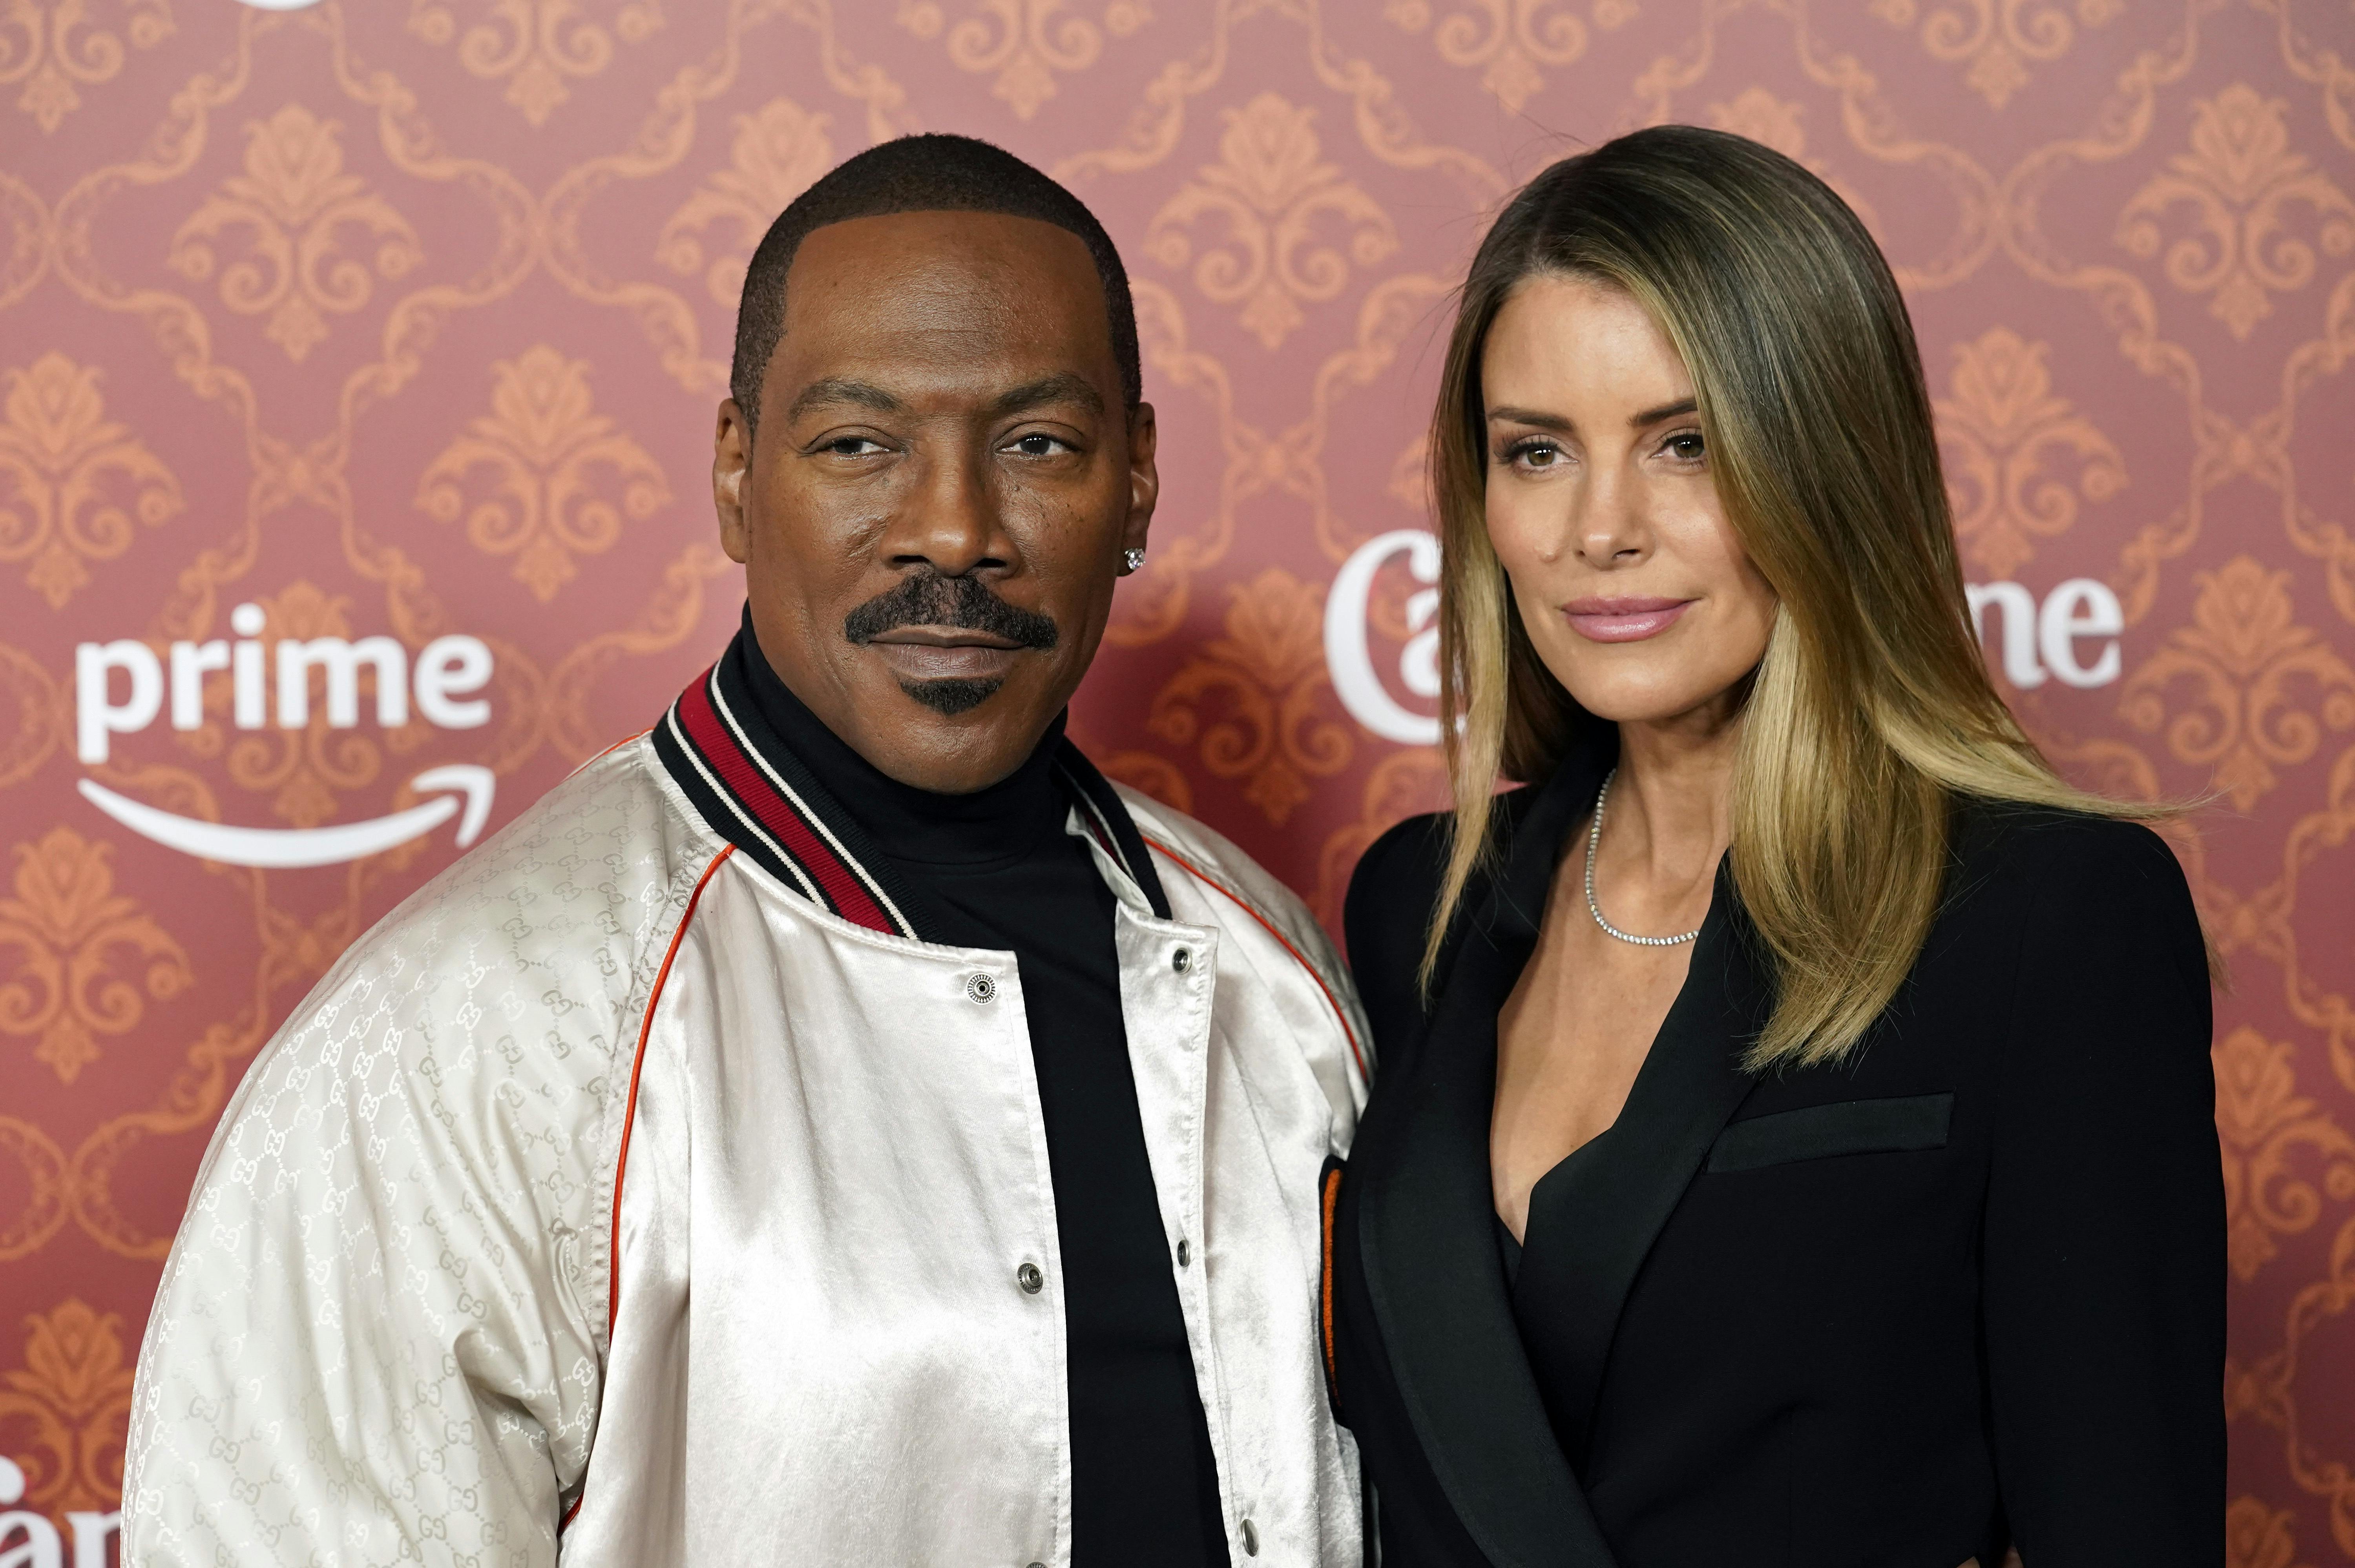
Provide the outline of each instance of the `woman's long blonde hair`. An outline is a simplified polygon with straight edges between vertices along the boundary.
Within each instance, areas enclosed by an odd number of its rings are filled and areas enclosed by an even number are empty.
[[[1732,796],[1732,870],[1744,907],[1773,959],[1777,1001],[1747,1065],[1823,1064],[1849,1054],[1898,991],[1930,932],[1947,865],[1949,804],[1965,796],[2116,816],[2158,815],[2165,808],[2105,800],[2066,785],[2020,729],[1987,675],[1967,603],[1917,348],[1902,298],[1876,245],[1844,202],[1797,163],[1740,136],[1672,125],[1637,132],[1550,166],[1513,198],[1481,244],[1461,295],[1433,427],[1433,481],[1442,538],[1440,664],[1445,746],[1455,807],[1451,854],[1423,967],[1432,984],[1443,938],[1473,875],[1489,857],[1495,784],[1547,777],[1586,716],[1545,667],[1522,625],[1486,528],[1484,494],[1488,461],[1480,364],[1489,326],[1515,286],[1535,275],[1589,277],[1626,291],[1661,323],[1692,376],[1711,473],[1732,524],[1781,602],[1740,721]]]

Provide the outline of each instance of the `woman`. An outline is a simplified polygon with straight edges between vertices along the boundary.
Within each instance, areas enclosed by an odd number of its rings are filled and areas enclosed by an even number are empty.
[[[1509,205],[1480,249],[1463,294],[1433,429],[1444,553],[1441,662],[1456,810],[1401,824],[1368,852],[1348,896],[1347,934],[1384,1065],[1348,1169],[1328,1171],[1330,1371],[1377,1495],[1383,1564],[1950,1568],[2019,1552],[2029,1568],[2222,1561],[2223,1222],[2210,1065],[2208,958],[2182,874],[2158,837],[2056,778],[1990,686],[1972,632],[1915,344],[1899,292],[1872,241],[1838,197],[1795,163],[1737,137],[1674,126],[1641,132],[1548,169]]]

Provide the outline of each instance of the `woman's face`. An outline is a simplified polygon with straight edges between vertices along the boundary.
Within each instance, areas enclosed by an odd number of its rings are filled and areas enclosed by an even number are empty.
[[[1694,713],[1726,694],[1760,662],[1772,626],[1777,600],[1729,524],[1710,472],[1689,375],[1671,343],[1647,312],[1627,292],[1584,278],[1535,275],[1515,288],[1487,335],[1481,375],[1487,437],[1487,527],[1536,650],[1550,672],[1587,712],[1617,722],[1659,722]]]

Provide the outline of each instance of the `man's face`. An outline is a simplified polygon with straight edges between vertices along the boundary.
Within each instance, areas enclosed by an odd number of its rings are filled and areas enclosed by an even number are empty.
[[[1157,492],[1152,408],[1125,412],[1102,285],[1080,238],[1043,221],[992,214],[923,212],[857,218],[815,229],[802,241],[787,276],[785,327],[762,382],[757,441],[732,398],[719,406],[713,484],[725,549],[746,567],[751,620],[761,649],[787,685],[838,736],[890,778],[934,792],[967,792],[1000,780],[1023,762],[1078,685],[1101,640],[1123,551],[1142,546]]]

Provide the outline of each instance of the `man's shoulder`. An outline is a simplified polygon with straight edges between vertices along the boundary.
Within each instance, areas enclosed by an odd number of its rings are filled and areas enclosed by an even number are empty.
[[[1324,956],[1331,953],[1331,944],[1305,901],[1231,841],[1192,817],[1126,786],[1115,785],[1167,880],[1171,872],[1209,887],[1248,911],[1292,946]]]
[[[1280,970],[1295,962],[1307,974],[1338,1028],[1317,1044],[1303,1036],[1303,1048],[1337,1119],[1336,1135],[1343,1148],[1369,1079],[1369,1033],[1358,993],[1336,947],[1305,901],[1229,840],[1189,816],[1126,787],[1117,786],[1175,906],[1182,902],[1177,888],[1193,888],[1200,916],[1249,941],[1273,940],[1289,959],[1273,959]]]
[[[348,1012],[349,1000],[366,995],[389,1023],[404,1015],[426,1025],[456,1023],[485,1044],[500,1043],[510,1065],[543,1048],[569,1055],[575,1041],[602,1056],[613,1048],[613,1022],[627,1008],[681,916],[695,881],[720,845],[668,783],[644,736],[589,762],[543,795],[513,821],[418,889],[357,941],[289,1023],[290,1033],[323,1012]]]

